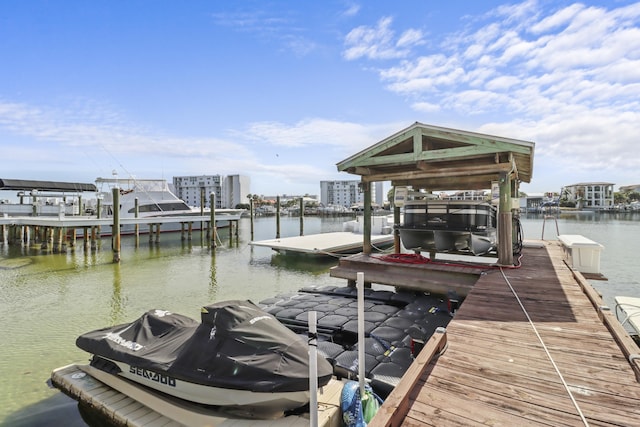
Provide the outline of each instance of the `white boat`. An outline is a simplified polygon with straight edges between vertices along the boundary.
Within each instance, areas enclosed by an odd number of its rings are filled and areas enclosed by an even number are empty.
[[[158,179],[96,178],[96,184],[99,190],[98,197],[100,201],[100,218],[113,217],[113,188],[118,188],[119,194],[120,218],[135,218],[137,205],[137,218],[154,218],[205,216],[209,217],[211,212],[209,208],[192,207],[176,196],[171,190],[166,180]],[[239,220],[244,210],[240,209],[227,209],[215,208],[216,228],[229,226],[229,221]],[[181,223],[165,223],[161,228],[162,231],[181,231]],[[132,234],[136,231],[132,224],[121,227],[121,234]],[[139,225],[139,234],[149,233],[149,225]],[[192,230],[200,230],[201,222],[197,221],[192,223]],[[97,204],[94,208],[97,215]]]
[[[623,326],[628,325],[633,329],[632,336],[638,337],[640,334],[640,297],[616,296],[615,299],[616,305],[615,314]]]

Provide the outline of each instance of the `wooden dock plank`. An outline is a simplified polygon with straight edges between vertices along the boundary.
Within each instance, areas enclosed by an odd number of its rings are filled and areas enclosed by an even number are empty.
[[[392,425],[472,426],[477,425],[584,425],[581,412],[589,425],[640,425],[640,389],[633,366],[626,358],[632,350],[612,320],[610,312],[599,310],[601,303],[598,296],[583,278],[564,264],[560,247],[556,242],[543,242],[539,248],[525,248],[521,267],[493,271],[480,277],[447,328],[449,346],[446,351],[434,364],[431,370],[417,381],[403,378],[398,388],[407,380],[417,384],[409,393],[411,405],[405,419]],[[371,425],[379,425],[375,417]]]

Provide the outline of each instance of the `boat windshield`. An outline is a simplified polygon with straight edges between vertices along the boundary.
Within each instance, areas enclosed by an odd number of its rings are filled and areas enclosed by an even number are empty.
[[[149,212],[156,212],[179,211],[185,211],[190,210],[189,206],[185,203],[181,201],[176,201],[174,202],[164,202],[156,204],[148,204],[139,206],[138,210],[140,213]],[[129,213],[135,213],[135,207],[128,210]]]

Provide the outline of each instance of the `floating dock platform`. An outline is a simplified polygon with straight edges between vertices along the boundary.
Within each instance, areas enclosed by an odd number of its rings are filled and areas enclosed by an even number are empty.
[[[54,385],[89,409],[93,415],[114,425],[138,427],[170,427],[187,426],[200,427],[205,426],[238,427],[260,426],[269,427],[307,427],[309,423],[308,415],[294,415],[268,420],[235,417],[227,413],[204,409],[202,406],[168,398],[160,393],[138,385],[125,379],[114,376],[87,365],[73,364],[53,370],[51,380]],[[318,426],[323,427],[341,427],[340,400],[342,382],[333,380],[318,392]]]
[[[250,242],[250,245],[254,246],[269,247],[278,253],[317,255],[321,256],[341,254],[350,254],[362,251],[364,240],[364,236],[358,233],[343,231],[317,234],[302,236],[298,236]],[[371,235],[371,243],[374,248],[385,248],[393,245],[394,238],[392,234],[384,235]]]

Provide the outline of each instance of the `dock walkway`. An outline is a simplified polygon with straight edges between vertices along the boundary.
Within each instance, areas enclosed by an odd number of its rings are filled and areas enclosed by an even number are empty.
[[[562,261],[562,251],[557,242],[546,242],[539,248],[525,248],[521,268],[500,270],[480,277],[443,335],[447,345],[446,351],[434,360],[413,364],[369,426],[466,426],[483,425],[502,426],[525,425],[547,426],[572,425],[640,425],[640,386],[636,378],[638,371],[637,360],[629,362],[628,357],[639,350],[609,310],[601,307],[600,297],[579,273],[573,271]],[[442,339],[433,335],[432,340]]]

